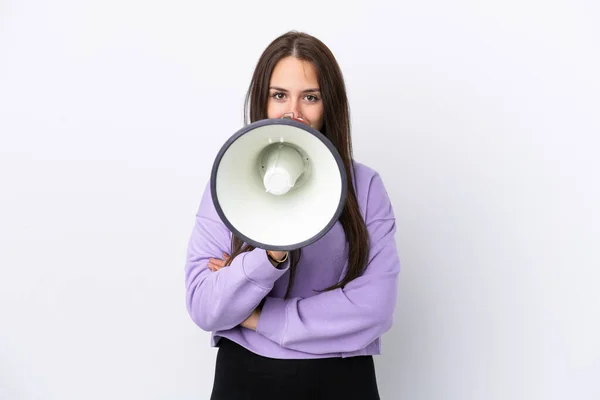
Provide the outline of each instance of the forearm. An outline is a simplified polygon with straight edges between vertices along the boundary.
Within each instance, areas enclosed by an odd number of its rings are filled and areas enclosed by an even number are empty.
[[[198,326],[207,331],[229,329],[239,324],[247,318],[272,288],[275,282],[286,270],[286,266],[281,269],[275,268],[268,259],[264,250],[256,249],[250,252],[243,253],[234,259],[231,265],[216,272],[211,272],[206,266],[207,260],[202,259],[195,262],[195,266],[189,268],[190,274],[188,280],[186,300],[189,314]]]
[[[386,282],[381,282],[380,292],[374,292],[368,302],[356,302],[347,297],[341,288],[304,299],[297,298],[289,299],[266,297],[262,307],[256,331],[285,348],[316,354],[322,354],[334,352],[350,352],[362,349],[391,328],[396,300],[396,290],[395,277]]]

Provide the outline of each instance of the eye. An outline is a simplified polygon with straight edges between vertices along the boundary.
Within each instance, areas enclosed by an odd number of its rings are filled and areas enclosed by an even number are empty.
[[[285,96],[285,94],[281,92],[275,92],[270,96],[273,98],[277,100],[282,100]]]
[[[319,100],[319,98],[314,95],[309,95],[311,94],[305,96],[305,98],[310,102],[315,102]]]

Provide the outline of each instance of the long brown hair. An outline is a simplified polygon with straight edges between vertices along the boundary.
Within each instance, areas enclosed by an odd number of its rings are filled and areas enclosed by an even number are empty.
[[[332,143],[340,154],[346,170],[348,191],[344,208],[339,219],[345,233],[348,249],[348,267],[342,280],[335,284],[319,291],[325,291],[343,287],[349,282],[363,273],[369,257],[369,239],[365,223],[360,211],[353,183],[354,172],[352,164],[353,156],[350,129],[350,114],[345,85],[340,67],[329,48],[318,39],[305,33],[290,31],[275,39],[264,51],[258,61],[246,95],[244,107],[244,119],[246,124],[267,118],[267,105],[271,75],[278,62],[285,57],[292,56],[312,63],[317,71],[324,109],[324,121],[321,131]],[[232,252],[229,262],[242,252],[250,251],[255,248],[233,234],[231,246]],[[286,294],[288,298],[293,284],[296,268],[301,256],[301,249],[290,251],[290,277]]]

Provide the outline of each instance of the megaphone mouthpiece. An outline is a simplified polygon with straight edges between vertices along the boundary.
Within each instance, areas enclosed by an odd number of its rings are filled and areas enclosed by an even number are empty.
[[[304,162],[299,152],[293,148],[289,146],[278,144],[270,148],[265,157],[264,168],[265,166],[265,174],[263,178],[263,183],[268,194],[281,195],[288,193],[291,188],[293,188],[297,180],[304,171]]]

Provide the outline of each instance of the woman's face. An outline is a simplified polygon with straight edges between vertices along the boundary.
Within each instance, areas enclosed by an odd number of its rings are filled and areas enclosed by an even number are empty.
[[[293,113],[293,117],[302,119],[305,123],[318,130],[323,126],[324,109],[315,68],[312,63],[289,56],[279,61],[275,67],[272,74],[269,87],[269,97],[267,105],[267,118],[281,118],[286,114]]]

